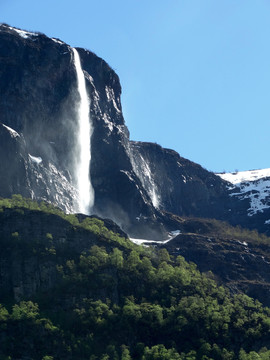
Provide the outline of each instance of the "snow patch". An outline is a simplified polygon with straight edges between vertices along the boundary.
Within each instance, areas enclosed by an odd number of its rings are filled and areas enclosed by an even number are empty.
[[[258,180],[266,177],[270,177],[270,167],[266,169],[254,170],[237,172],[229,173],[219,173],[215,174],[225,180],[235,185],[245,182]]]
[[[11,29],[17,32],[22,38],[27,39],[28,39],[33,36],[38,36],[38,34],[31,32],[26,31],[17,29],[15,28],[10,27],[10,29]]]
[[[13,129],[3,124],[2,124],[9,132],[12,138],[20,137],[20,135]]]
[[[169,236],[169,238],[165,240],[152,240],[142,239],[130,238],[130,240],[134,243],[138,245],[141,245],[148,246],[148,244],[158,243],[159,244],[165,244],[172,240],[173,239],[182,232],[179,230],[174,230],[176,231],[172,231],[168,234]]]
[[[31,161],[37,164],[40,164],[42,162],[42,158],[40,157],[36,157],[29,154],[28,154]]]
[[[232,192],[229,196],[234,196],[239,198],[241,200],[248,199],[250,202],[250,207],[248,210],[248,216],[252,216],[258,213],[258,212],[262,212],[270,207],[270,168],[266,168],[268,169],[255,170],[220,174],[216,174],[224,180],[229,182],[232,185],[228,187],[231,190],[237,190],[237,192]]]
[[[247,182],[240,184],[240,192],[229,194],[232,196],[237,196],[240,200],[249,199],[250,201],[250,207],[248,210],[248,215],[251,216],[266,209],[270,207],[269,197],[270,195],[270,179],[262,179],[255,181],[251,182]]]
[[[181,231],[179,230],[175,230],[173,231],[172,231],[168,234],[171,234],[171,236],[175,237],[181,233]]]
[[[238,243],[246,247],[249,245],[244,241],[242,243],[241,241],[237,241]]]
[[[62,45],[63,43],[64,45],[64,42],[58,39],[54,38],[52,38],[53,41]],[[67,53],[67,52],[66,51],[66,53]]]

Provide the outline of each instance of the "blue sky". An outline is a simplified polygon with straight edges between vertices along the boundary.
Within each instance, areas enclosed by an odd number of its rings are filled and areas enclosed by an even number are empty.
[[[71,45],[88,49],[105,59],[118,74],[122,85],[122,102],[125,120],[133,140],[156,142],[165,147],[174,149],[183,156],[213,171],[228,171],[253,169],[270,167],[268,151],[270,115],[270,0],[170,0],[166,1],[156,0],[137,1],[133,0],[76,0],[48,0],[41,2],[34,0],[0,0],[0,21],[28,30],[44,32],[48,36],[57,37]]]

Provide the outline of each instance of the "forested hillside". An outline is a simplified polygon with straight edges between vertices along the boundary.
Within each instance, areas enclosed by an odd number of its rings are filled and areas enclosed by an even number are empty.
[[[182,256],[173,257],[164,249],[138,246],[132,243],[118,227],[111,222],[93,217],[67,215],[50,205],[30,201],[14,195],[12,200],[0,199],[0,270],[1,301],[0,314],[0,359],[89,359],[116,360],[139,359],[145,360],[158,359],[162,360],[195,359],[270,359],[270,310],[244,294],[231,295],[226,288],[217,286],[210,273],[201,274],[194,263],[187,263]]]

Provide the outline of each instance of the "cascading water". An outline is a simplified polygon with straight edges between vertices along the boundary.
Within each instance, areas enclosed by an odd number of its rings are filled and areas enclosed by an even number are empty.
[[[76,169],[76,180],[79,194],[78,211],[85,214],[90,214],[92,208],[94,204],[94,190],[91,183],[90,176],[91,146],[91,136],[93,132],[89,110],[90,108],[90,100],[87,93],[84,74],[82,69],[79,55],[76,49],[73,48],[74,60],[75,69],[76,69],[79,100],[77,109],[78,123],[78,133],[77,137],[78,151],[78,159]]]
[[[158,209],[160,205],[159,194],[158,196],[157,188],[153,179],[151,171],[149,166],[147,162],[143,157],[142,155],[139,155],[138,163],[141,164],[141,169],[138,171],[139,177],[141,180],[152,201],[153,206]]]
[[[144,188],[147,192],[151,200],[154,207],[158,209],[160,206],[160,197],[158,193],[158,190],[153,178],[151,170],[146,160],[139,152],[135,157],[132,153],[130,157],[132,166],[135,173],[138,176],[142,183]]]

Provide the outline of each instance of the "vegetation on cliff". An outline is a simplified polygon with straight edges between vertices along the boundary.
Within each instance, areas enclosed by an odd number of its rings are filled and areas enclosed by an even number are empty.
[[[42,233],[32,232],[30,237],[19,231],[8,232],[3,222],[6,218],[0,216],[0,268],[10,268],[4,262],[7,258],[15,261],[23,255],[25,263],[37,259],[39,266],[54,268],[57,275],[52,278],[48,288],[38,287],[31,296],[22,296],[19,300],[0,293],[0,359],[40,359],[47,360],[58,359],[123,360],[136,359],[149,360],[242,359],[270,359],[270,309],[264,307],[258,302],[243,294],[230,295],[226,289],[217,285],[211,278],[211,274],[201,274],[193,263],[188,263],[180,256],[174,258],[164,249],[159,250],[138,246],[107,228],[102,220],[92,217],[81,218],[74,215],[67,215],[50,205],[23,199],[19,195],[12,198],[0,200],[1,215],[10,214],[27,223],[30,213],[33,220],[38,212],[53,215],[47,226],[49,231]],[[57,232],[51,233],[52,222],[60,217],[73,228],[74,237],[83,238],[88,237],[94,240],[79,251],[71,252],[63,238],[57,238]]]

